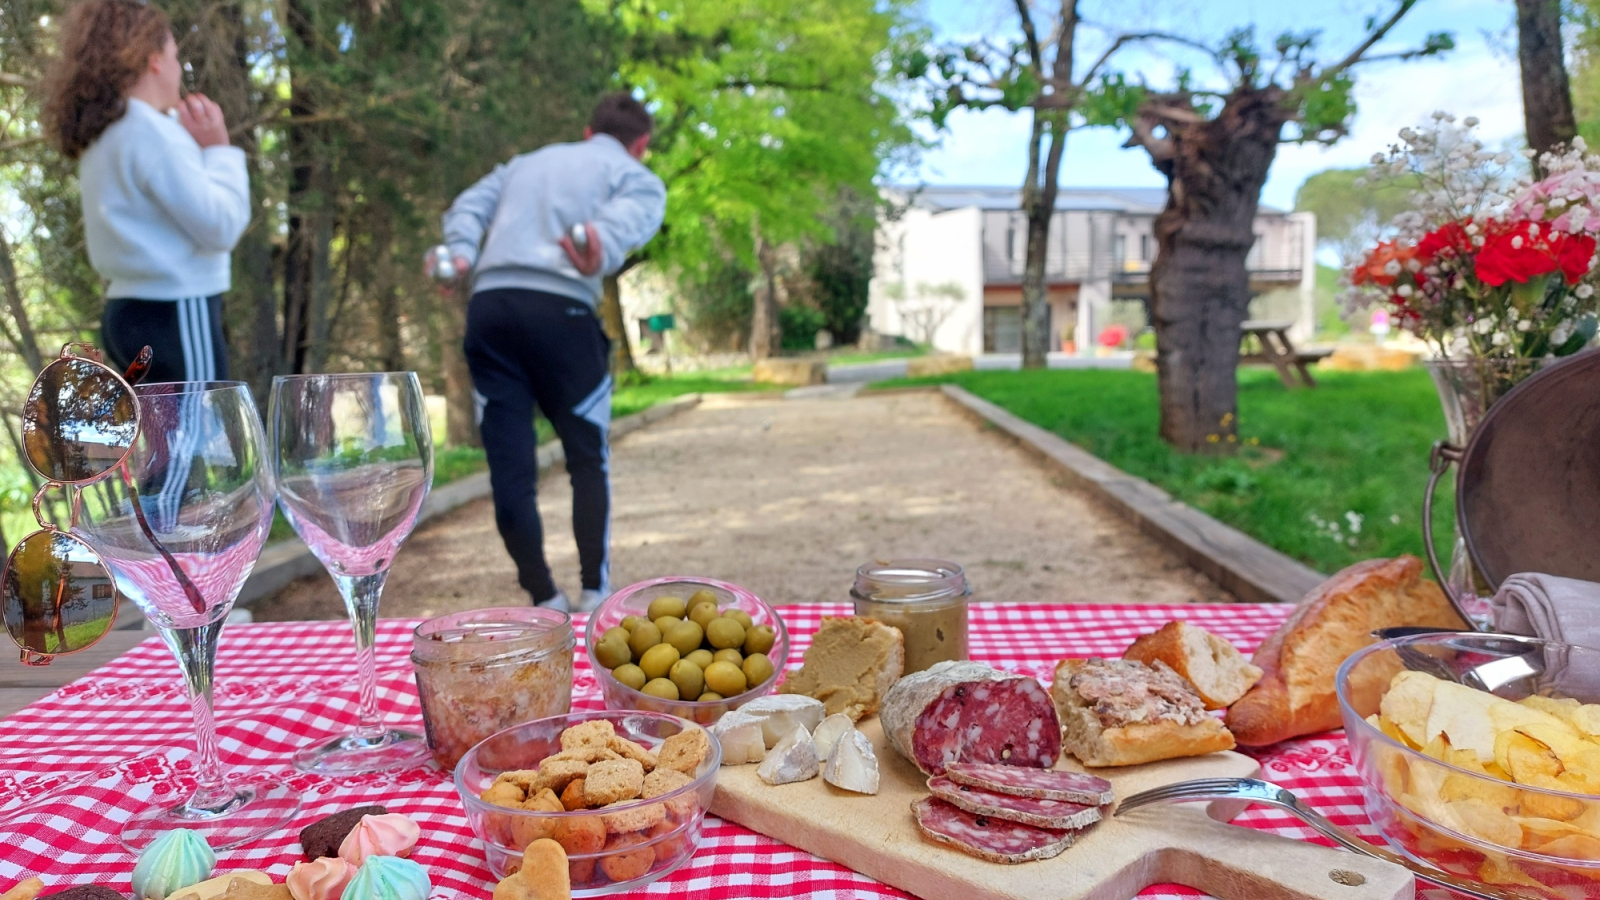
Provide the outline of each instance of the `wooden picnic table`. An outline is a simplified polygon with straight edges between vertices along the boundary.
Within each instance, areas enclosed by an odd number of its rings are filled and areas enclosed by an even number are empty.
[[[7,717],[65,685],[118,658],[154,633],[136,627],[114,630],[87,649],[55,658],[49,666],[25,666],[20,661],[20,654],[7,650],[8,657],[0,662],[0,718]]]
[[[1296,349],[1288,335],[1288,331],[1295,323],[1283,321],[1247,320],[1241,324],[1241,341],[1240,364],[1268,364],[1274,367],[1285,386],[1291,389],[1301,387],[1316,388],[1316,383],[1308,368],[1309,364],[1320,360],[1331,354],[1331,350],[1322,349],[1312,350]]]

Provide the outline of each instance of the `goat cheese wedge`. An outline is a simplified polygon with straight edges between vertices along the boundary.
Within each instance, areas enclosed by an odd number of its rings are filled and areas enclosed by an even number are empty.
[[[767,749],[772,749],[797,726],[805,728],[808,735],[822,723],[824,716],[824,704],[810,697],[799,695],[772,695],[754,700],[738,708],[736,712],[760,719]]]
[[[770,785],[776,785],[806,781],[818,775],[820,767],[812,734],[802,725],[794,728],[771,749],[757,770],[758,776]]]
[[[859,730],[852,729],[839,737],[832,750],[822,774],[825,781],[840,788],[861,794],[877,794],[879,787],[879,769],[878,762],[870,741]]]
[[[738,765],[763,761],[767,748],[760,719],[735,710],[727,713],[712,727],[712,732],[721,745],[723,753],[722,765]]]
[[[820,760],[827,761],[837,741],[847,732],[855,730],[854,722],[845,714],[839,713],[828,716],[813,731],[813,740],[816,745],[817,753]]]

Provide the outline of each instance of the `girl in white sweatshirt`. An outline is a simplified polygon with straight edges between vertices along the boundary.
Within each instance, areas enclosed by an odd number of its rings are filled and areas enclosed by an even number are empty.
[[[143,0],[82,0],[70,9],[61,28],[61,54],[50,79],[45,111],[46,127],[66,157],[78,161],[87,250],[92,266],[109,284],[102,326],[102,343],[110,359],[125,367],[145,344],[155,351],[149,381],[203,381],[227,379],[227,351],[222,329],[222,295],[230,286],[230,253],[251,218],[244,152],[231,146],[219,106],[201,94],[181,95],[182,68],[166,13]]]

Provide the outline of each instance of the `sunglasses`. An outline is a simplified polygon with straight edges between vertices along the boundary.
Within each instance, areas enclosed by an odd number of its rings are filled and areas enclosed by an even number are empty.
[[[123,375],[106,365],[93,345],[71,343],[38,375],[27,397],[22,418],[22,445],[28,464],[44,480],[31,500],[39,530],[23,538],[11,551],[0,579],[0,612],[25,665],[48,665],[53,656],[87,649],[113,628],[119,599],[114,576],[98,551],[71,532],[82,508],[79,490],[117,471],[133,490],[125,465],[140,432],[140,407],[133,387],[148,371],[152,353],[146,346]],[[142,530],[170,566],[197,610],[205,608],[201,596],[167,551],[155,540],[136,498],[132,504]],[[56,488],[66,492],[68,513],[66,530],[47,520],[42,510],[48,493]]]

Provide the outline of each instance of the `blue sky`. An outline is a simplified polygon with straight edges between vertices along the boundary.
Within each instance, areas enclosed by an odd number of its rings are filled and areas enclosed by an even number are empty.
[[[1453,31],[1458,48],[1440,58],[1405,63],[1383,62],[1357,68],[1357,113],[1348,136],[1332,147],[1281,145],[1262,197],[1265,204],[1291,208],[1295,191],[1307,176],[1325,168],[1361,165],[1393,141],[1399,128],[1425,120],[1436,108],[1481,119],[1480,134],[1492,145],[1519,143],[1522,131],[1520,89],[1514,53],[1513,4],[1508,0],[1421,0],[1379,49],[1411,46],[1432,31]],[[1322,58],[1342,56],[1359,41],[1364,18],[1392,10],[1394,0],[1080,0],[1080,14],[1097,26],[1086,34],[1078,54],[1098,54],[1107,35],[1126,30],[1164,30],[1216,40],[1234,27],[1253,23],[1265,44],[1282,31],[1321,29]],[[916,177],[930,184],[1020,185],[1026,166],[1027,113],[988,112],[954,114],[937,147],[924,153]],[[1142,150],[1119,148],[1127,135],[1108,128],[1073,131],[1062,167],[1063,186],[1165,186]],[[924,0],[922,12],[942,40],[964,40],[986,34],[1003,41],[1015,33],[1016,14],[1009,0]],[[1157,88],[1170,79],[1175,57],[1149,51],[1131,51],[1119,56],[1120,68],[1131,76],[1142,74]]]

